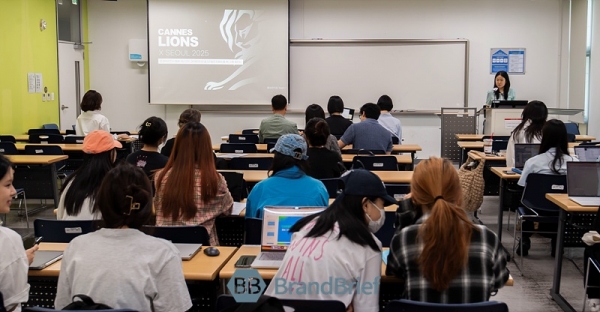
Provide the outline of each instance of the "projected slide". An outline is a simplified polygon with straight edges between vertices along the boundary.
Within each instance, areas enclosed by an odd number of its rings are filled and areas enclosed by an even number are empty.
[[[148,0],[148,34],[149,50],[150,102],[154,104],[269,104],[273,94],[288,94],[288,0]]]

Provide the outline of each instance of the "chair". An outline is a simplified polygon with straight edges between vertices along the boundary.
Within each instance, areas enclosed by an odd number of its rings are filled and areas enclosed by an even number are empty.
[[[494,137],[492,144],[492,151],[497,152],[508,149],[507,148],[508,142],[508,140],[499,140],[495,138]]]
[[[597,142],[583,142],[578,145],[579,146],[591,146],[600,145],[600,141],[595,141]]]
[[[242,134],[258,134],[259,129],[243,129],[242,132]]]
[[[276,144],[278,139],[274,138],[265,138],[263,141],[264,144]]]
[[[565,125],[566,129],[568,134],[579,135],[580,133],[579,128],[577,123],[571,122],[566,122]]]
[[[374,235],[379,239],[382,244],[382,247],[390,247],[390,244],[395,232],[394,224],[395,220],[395,211],[385,211],[385,220],[384,225]]]
[[[245,217],[245,236],[244,243],[254,245],[260,245],[262,237],[262,219],[251,217]]]
[[[243,173],[235,172],[219,172],[225,179],[227,183],[227,186],[232,197],[235,202],[241,202],[242,199],[247,197],[248,192],[246,188],[246,183],[243,177]]]
[[[503,302],[491,301],[475,303],[459,304],[446,304],[422,302],[400,299],[402,300],[393,300],[388,303],[385,312],[420,312],[424,311],[431,312],[508,312],[509,310],[507,305]]]
[[[300,312],[312,312],[317,311],[340,312],[345,312],[346,308],[345,304],[339,301],[333,300],[301,300],[279,299],[283,306],[293,308],[289,311]],[[216,306],[216,310],[219,311],[232,307],[238,304],[235,300],[231,295],[222,295],[217,298]]]
[[[62,143],[64,142],[64,138],[62,135],[50,134],[30,134],[29,137],[28,142],[31,143]]]
[[[398,171],[397,157],[389,155],[391,156],[354,156],[352,164],[352,168],[363,168],[367,170],[390,171]]]
[[[60,146],[50,145],[25,145],[24,151],[26,155],[64,155],[62,148]],[[57,172],[61,170],[66,166],[66,161],[61,161],[56,163]]]
[[[256,144],[246,143],[222,143],[220,147],[220,152],[225,153],[257,153],[257,149]]]
[[[19,153],[16,147],[15,143],[10,142],[6,141],[1,141],[0,144],[0,153],[6,155],[18,155]]]
[[[34,222],[34,234],[36,237],[43,236],[45,242],[52,242],[69,243],[74,238],[80,235],[92,232],[100,228],[100,223],[96,220],[65,220],[43,219],[36,219]]]
[[[585,278],[584,299],[582,312],[585,312],[587,304],[586,303],[586,299],[588,291],[588,288],[600,288],[600,283],[597,281],[600,281],[600,263],[592,257],[588,257],[587,269],[584,278]]]
[[[338,178],[329,178],[325,179],[320,179],[320,180],[325,186],[327,190],[330,199],[331,198],[337,198],[338,195],[341,190],[340,185],[339,187],[340,179]]]
[[[518,207],[515,216],[515,224],[519,221],[528,221],[542,223],[553,223],[558,224],[558,219],[559,207],[545,198],[546,193],[567,193],[567,184],[566,175],[529,174],[527,178],[521,201],[522,205]],[[523,242],[523,233],[533,233],[556,234],[556,231],[524,231],[521,225],[519,240]],[[515,264],[522,274],[523,262],[523,243],[521,243],[520,248],[521,257],[519,266],[515,260]],[[514,236],[512,257],[514,258],[516,249],[517,239],[516,235],[517,231],[515,225],[514,232]]]
[[[273,143],[268,143],[267,146],[267,150],[266,150],[269,154],[270,152],[275,146],[275,144]]]
[[[400,139],[394,135],[392,135],[392,144],[400,144]]]
[[[23,309],[23,312],[56,312],[56,310],[55,309],[39,307],[28,307]],[[138,312],[140,311],[129,309],[102,309],[100,310],[96,310],[94,311],[101,312]],[[70,310],[74,312],[79,312],[88,311],[90,310]]]
[[[38,134],[51,134],[60,135],[60,131],[57,129],[29,129],[27,134],[29,135]]]
[[[7,312],[6,308],[5,308],[3,296],[2,292],[0,292],[0,312]]]
[[[229,161],[229,168],[235,170],[269,170],[273,162],[273,157],[241,157],[237,158],[234,158]]]
[[[567,138],[568,142],[575,142],[576,138],[576,135],[572,133],[567,133]]]
[[[129,131],[110,131],[111,134],[115,134],[117,135],[122,134],[131,135]]]
[[[259,135],[251,134],[230,134],[229,137],[229,143],[250,143],[257,144],[259,143],[258,136]]]
[[[385,187],[388,194],[389,195],[397,199],[398,198],[409,193],[410,193],[410,184],[399,184],[385,183]]]
[[[206,228],[200,225],[188,226],[154,226],[144,225],[141,230],[148,235],[169,240],[174,243],[201,244],[205,246],[210,246],[210,237]]]
[[[384,155],[387,153],[383,150],[375,150],[357,149],[343,149],[340,151],[344,154],[366,155]]]
[[[83,144],[83,143],[85,136],[65,136],[64,139],[64,143],[67,144]]]
[[[42,127],[42,129],[54,129],[59,130],[59,129],[58,125],[54,124],[44,124]]]
[[[14,136],[10,135],[0,135],[0,142],[9,142],[16,143],[16,140]]]

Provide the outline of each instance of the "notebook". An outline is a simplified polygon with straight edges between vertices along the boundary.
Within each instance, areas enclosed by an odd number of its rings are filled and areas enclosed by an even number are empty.
[[[600,146],[576,146],[575,148],[574,146],[575,153],[578,158],[580,161],[589,162],[597,161],[599,159],[600,155]]]
[[[526,161],[530,158],[539,154],[540,144],[514,144],[514,150],[515,160],[514,167],[521,170],[523,169]]]
[[[173,244],[179,251],[182,260],[190,260],[201,250],[202,244],[190,244],[177,243]]]
[[[62,259],[63,255],[63,251],[57,251],[39,250],[35,252],[34,261],[30,264],[29,269],[34,270],[41,270],[47,267],[61,259]]]
[[[261,243],[261,251],[251,265],[252,268],[263,268],[278,269],[281,265],[286,251],[290,245],[292,233],[288,231],[296,222],[306,216],[323,211],[327,207],[299,207],[265,206],[263,214],[262,232]]]
[[[567,162],[567,186],[569,199],[583,206],[600,206],[600,162]]]

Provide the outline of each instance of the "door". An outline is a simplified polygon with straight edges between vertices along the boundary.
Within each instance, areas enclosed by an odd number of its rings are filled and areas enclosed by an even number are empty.
[[[70,42],[63,42],[59,41],[58,45],[59,75],[59,96],[60,126],[61,130],[72,130],[76,122],[77,117],[80,113],[80,109],[79,104],[83,96],[84,76],[84,52],[82,48],[75,48],[81,45],[75,45]]]

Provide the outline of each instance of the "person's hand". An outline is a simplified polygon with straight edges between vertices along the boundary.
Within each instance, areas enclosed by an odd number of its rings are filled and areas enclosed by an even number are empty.
[[[409,193],[405,195],[404,198],[405,199],[410,199],[411,197],[411,193]]]
[[[26,252],[29,264],[30,264],[30,266],[34,259],[34,255],[37,250],[39,249],[39,245],[35,244],[34,246],[26,250]]]
[[[126,134],[119,134],[117,137],[117,139],[122,140],[127,140],[131,138]]]

